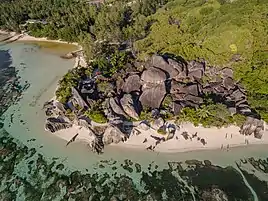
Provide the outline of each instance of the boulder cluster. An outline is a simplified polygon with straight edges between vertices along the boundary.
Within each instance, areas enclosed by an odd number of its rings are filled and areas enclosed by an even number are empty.
[[[241,134],[248,135],[254,134],[255,137],[261,138],[264,128],[263,122],[258,117],[250,108],[246,97],[246,93],[242,86],[233,79],[233,72],[231,68],[225,68],[221,69],[207,65],[205,61],[191,61],[187,62],[182,59],[176,59],[166,56],[153,55],[147,62],[141,63],[137,62],[130,64],[119,72],[114,74],[111,78],[107,78],[98,71],[93,73],[92,77],[81,77],[78,86],[71,88],[72,94],[65,106],[58,103],[46,104],[51,106],[46,108],[46,115],[55,117],[47,119],[46,128],[52,132],[69,126],[68,122],[73,122],[73,120],[68,120],[62,121],[62,116],[66,116],[66,111],[70,110],[81,123],[79,124],[92,128],[91,120],[85,120],[84,112],[97,106],[108,120],[108,125],[117,128],[116,133],[121,133],[115,136],[114,132],[108,132],[112,137],[104,136],[104,144],[114,142],[118,142],[125,139],[124,131],[122,127],[126,121],[139,120],[140,113],[145,110],[151,109],[153,118],[157,119],[163,110],[163,101],[168,95],[171,99],[169,105],[169,112],[175,115],[179,114],[182,108],[187,107],[191,107],[198,108],[204,101],[205,95],[209,94],[216,98],[216,102],[224,103],[232,114],[239,113],[248,117],[247,121],[241,128]],[[81,119],[82,115],[84,119]]]

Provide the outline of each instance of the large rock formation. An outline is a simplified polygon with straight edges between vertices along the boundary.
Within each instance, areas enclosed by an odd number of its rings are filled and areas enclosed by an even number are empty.
[[[231,68],[225,68],[221,69],[207,65],[205,61],[191,61],[187,62],[157,55],[153,55],[146,63],[135,62],[136,69],[133,69],[133,65],[126,66],[127,69],[123,69],[110,78],[100,75],[84,78],[78,82],[78,86],[72,88],[72,95],[69,99],[66,106],[56,101],[47,102],[44,106],[48,118],[45,126],[47,130],[54,132],[69,127],[75,122],[80,126],[86,127],[95,138],[90,145],[97,152],[102,152],[104,144],[117,143],[125,140],[128,136],[118,128],[131,118],[138,120],[141,109],[149,109],[154,111],[151,116],[155,119],[151,126],[142,123],[138,126],[145,130],[152,128],[157,130],[165,127],[164,122],[160,115],[165,116],[162,112],[169,111],[176,115],[180,113],[181,109],[188,106],[198,108],[203,102],[205,95],[210,94],[220,102],[226,105],[232,114],[239,113],[248,116],[247,120],[241,128],[241,134],[246,135],[253,135],[257,138],[261,138],[263,133],[264,127],[263,121],[259,120],[258,116],[253,113],[247,101],[246,92],[239,83],[235,82],[233,78],[233,72]],[[92,128],[92,120],[83,115],[85,111],[93,108],[97,108],[103,111],[108,120],[109,126],[104,133],[95,132]],[[68,120],[67,115],[70,111],[76,116],[74,120]],[[170,138],[172,137],[174,129],[169,127]],[[66,116],[64,120],[61,116]],[[172,97],[167,99],[164,97]]]
[[[144,106],[154,108],[159,108],[161,104],[161,103],[164,98],[166,94],[166,88],[165,83],[162,82],[162,83],[151,85],[149,88],[149,86],[145,89],[143,91],[139,99],[143,107]]]
[[[165,73],[165,72],[160,69],[152,67],[150,67],[150,68],[144,71],[141,76],[141,80],[145,82],[146,83],[150,83],[159,84],[164,82],[165,80],[166,82],[167,77]]]

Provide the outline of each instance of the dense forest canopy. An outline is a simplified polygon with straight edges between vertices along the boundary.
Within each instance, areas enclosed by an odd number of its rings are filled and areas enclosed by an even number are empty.
[[[123,43],[130,45],[139,59],[146,59],[148,55],[156,53],[160,54],[169,53],[188,59],[205,59],[207,63],[221,68],[226,66],[234,68],[236,80],[242,83],[246,89],[251,107],[261,114],[262,118],[268,121],[268,7],[268,0],[165,0],[155,0],[133,1],[129,0],[107,1],[103,4],[97,4],[83,0],[20,0],[0,2],[0,25],[1,29],[16,31],[26,30],[32,35],[39,37],[44,36],[54,39],[60,39],[72,42],[77,40],[83,47],[88,59],[95,59],[105,51],[103,43],[107,42],[116,44]],[[26,23],[28,19],[43,20],[47,23]]]

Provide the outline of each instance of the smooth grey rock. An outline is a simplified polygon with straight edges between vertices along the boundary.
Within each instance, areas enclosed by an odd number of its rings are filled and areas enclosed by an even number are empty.
[[[146,70],[142,73],[141,80],[142,80],[146,82],[153,83],[157,83],[155,84],[163,82],[167,79],[167,77],[164,71],[161,70],[153,67],[151,67],[147,70]]]
[[[109,100],[109,104],[114,113],[121,115],[126,116],[126,114],[123,110],[119,102],[117,97],[113,98],[110,98]]]
[[[139,98],[140,102],[141,102],[142,106],[147,106],[153,108],[159,108],[166,94],[166,90],[165,83],[161,83],[161,84],[154,85],[154,87],[144,90]]]
[[[169,65],[169,63],[162,57],[157,55],[153,55],[151,59],[152,65],[153,66],[159,68],[168,73],[169,77],[172,78],[176,77],[179,73],[179,71],[171,65]],[[174,62],[173,63],[174,65]]]
[[[223,86],[227,89],[229,90],[235,87],[235,84],[232,78],[228,77],[224,79],[223,82]]]
[[[127,137],[126,135],[117,128],[112,126],[113,127],[108,127],[105,131],[103,135],[103,143],[106,145],[113,143],[117,143],[116,144],[122,141],[126,141]]]
[[[137,113],[135,108],[137,108],[137,107],[134,103],[134,101],[131,94],[124,94],[123,98],[120,100],[121,106],[122,106],[125,113],[132,118],[136,119],[137,120],[139,119],[139,115]]]
[[[129,93],[135,91],[140,91],[141,83],[139,75],[132,75],[128,77],[124,83],[122,88],[124,92]]]
[[[145,131],[150,129],[150,126],[148,122],[147,121],[144,121],[140,122],[140,123],[137,127],[138,129],[145,130]]]
[[[163,118],[159,117],[161,118],[159,118],[155,120],[151,123],[151,127],[156,130],[161,129],[159,128],[163,127],[165,122],[164,122]]]
[[[56,117],[51,117],[47,119],[45,125],[45,130],[49,131],[53,133],[60,130],[72,127],[72,124],[68,122],[64,121],[64,117],[60,117],[54,118]]]

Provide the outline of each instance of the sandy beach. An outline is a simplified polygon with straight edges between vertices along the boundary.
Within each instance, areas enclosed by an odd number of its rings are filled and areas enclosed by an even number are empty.
[[[65,41],[59,40],[52,40],[45,37],[39,38],[31,36],[25,33],[17,34],[19,33],[13,32],[9,32],[1,30],[0,29],[0,34],[7,35],[7,34],[13,37],[8,40],[11,41],[15,40],[20,41],[40,41],[53,42],[69,44],[72,44],[77,46],[79,47],[81,46],[77,43],[70,43]]]
[[[30,43],[40,42],[57,43],[75,45],[73,46],[77,46],[77,50],[75,51],[80,51],[82,50],[82,46],[75,42],[72,42],[72,43],[60,40],[52,40],[45,37],[39,38],[31,36],[25,33],[21,34],[19,34],[15,32],[8,32],[1,30],[0,29],[0,34],[5,35],[9,35],[10,38],[4,42],[10,43],[8,42],[26,42],[32,44]],[[80,66],[85,67],[87,66],[84,56],[83,56],[79,54],[75,59],[75,63],[74,67]]]
[[[110,146],[123,148],[130,149],[134,149],[147,150],[151,147],[153,150],[149,149],[150,151],[170,153],[185,152],[200,150],[205,150],[218,149],[224,151],[229,151],[232,147],[262,144],[268,144],[268,133],[266,129],[262,139],[256,139],[253,135],[249,136],[240,135],[238,126],[231,126],[224,128],[218,128],[214,127],[210,128],[205,128],[201,126],[196,127],[190,123],[182,123],[179,129],[177,129],[173,138],[167,141],[163,141],[156,145],[157,140],[152,137],[164,138],[165,136],[158,134],[155,130],[151,129],[145,131],[137,128],[134,128],[128,140],[126,142],[122,142],[115,144],[107,145]],[[54,135],[68,141],[77,134],[76,143],[80,141],[90,142],[91,139],[88,133],[87,129],[82,128],[79,126],[74,125],[72,128],[67,129],[56,132]],[[183,132],[187,132],[188,136],[186,140],[182,134]],[[134,130],[138,130],[141,134],[136,135],[136,133]],[[206,144],[204,145],[201,139],[204,139]]]

